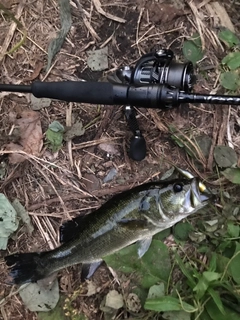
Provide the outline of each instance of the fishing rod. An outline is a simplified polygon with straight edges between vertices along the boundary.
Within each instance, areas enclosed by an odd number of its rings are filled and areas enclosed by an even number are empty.
[[[38,98],[48,98],[72,102],[113,105],[125,105],[125,115],[133,135],[130,145],[130,157],[135,160],[140,161],[146,156],[146,142],[139,128],[133,106],[139,107],[163,109],[167,110],[174,107],[178,107],[182,103],[202,103],[228,105],[240,105],[240,96],[218,95],[191,93],[196,79],[194,72],[192,62],[183,63],[179,63],[174,60],[174,55],[172,51],[167,49],[163,49],[143,55],[138,61],[134,67],[126,66],[118,69],[114,74],[109,77],[109,82],[61,81],[63,82],[44,82],[36,81],[29,85],[0,84],[0,91],[31,93]]]

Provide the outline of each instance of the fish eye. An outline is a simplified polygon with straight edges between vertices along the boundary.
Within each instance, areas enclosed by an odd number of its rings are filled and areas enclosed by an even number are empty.
[[[176,193],[181,192],[183,189],[183,184],[179,183],[177,183],[173,185],[173,191]]]

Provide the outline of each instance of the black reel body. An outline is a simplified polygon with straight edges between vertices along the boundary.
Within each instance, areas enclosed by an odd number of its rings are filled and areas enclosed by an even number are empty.
[[[125,66],[117,70],[115,75],[115,79],[119,83],[134,85],[136,87],[152,84],[166,85],[171,88],[177,88],[186,92],[190,93],[193,88],[195,81],[193,66],[191,62],[183,63],[179,63],[174,60],[174,55],[172,51],[168,49],[162,49],[154,52],[143,55],[138,61],[134,67]],[[134,107],[130,106],[125,106],[125,115],[129,126],[133,134],[130,144],[130,150],[129,154],[131,158],[137,161],[144,159],[146,152],[146,143],[137,123]],[[165,101],[162,107],[173,107],[170,102]],[[176,100],[173,105],[176,106]]]
[[[174,87],[189,93],[193,88],[195,81],[193,66],[191,62],[183,63],[179,63],[174,60],[174,55],[172,51],[167,49],[163,49],[155,52],[146,54],[141,57],[138,61],[135,67],[131,67],[127,66],[121,68],[116,71],[116,75],[121,83],[131,84],[135,86],[141,86],[149,84],[158,84],[167,85],[171,87]]]

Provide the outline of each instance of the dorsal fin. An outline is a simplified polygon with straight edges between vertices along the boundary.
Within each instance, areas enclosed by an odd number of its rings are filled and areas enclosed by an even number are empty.
[[[69,241],[73,239],[76,235],[80,233],[83,228],[85,215],[84,217],[80,215],[73,219],[65,222],[61,225],[59,229],[60,237],[60,243],[64,243]]]

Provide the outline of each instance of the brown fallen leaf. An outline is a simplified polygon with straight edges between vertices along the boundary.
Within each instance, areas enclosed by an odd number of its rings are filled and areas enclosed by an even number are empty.
[[[218,1],[214,1],[214,2],[206,4],[206,7],[209,12],[214,18],[215,22],[214,20],[215,27],[219,27],[220,26],[225,27],[235,33],[235,29],[230,17],[223,5],[221,5]],[[217,21],[218,20],[220,21]]]
[[[12,5],[17,4],[20,2],[16,0],[3,0],[1,1],[2,5],[3,5],[8,9],[10,9]]]
[[[15,125],[19,130],[19,137],[18,144],[10,143],[5,146],[8,151],[16,151],[20,150],[32,155],[38,156],[42,148],[43,144],[43,140],[42,129],[40,120],[40,116],[38,112],[32,111],[27,110],[20,113],[20,118],[16,119]],[[14,152],[9,155],[9,162],[13,164],[22,162],[26,159],[24,156]]]
[[[99,148],[104,151],[110,154],[116,155],[120,155],[120,153],[118,149],[113,145],[115,144],[105,143],[101,143],[100,145],[99,143]]]
[[[98,190],[100,187],[100,182],[98,178],[94,175],[89,173],[85,173],[83,176],[85,187],[88,192],[92,192],[94,190]]]
[[[10,143],[6,145],[6,147],[7,151],[11,151],[15,153],[13,153],[9,154],[9,161],[11,164],[15,164],[23,162],[23,161],[27,159],[22,155],[19,153],[16,152],[19,151],[23,151],[23,147],[18,144],[17,144],[10,142]]]
[[[141,0],[137,2],[140,4],[142,2],[142,6],[145,5],[145,9],[144,12],[143,17],[147,18],[148,17],[154,23],[163,24],[172,21],[178,17],[183,15],[187,13],[186,12],[178,7],[177,4],[159,3],[155,1],[150,1],[152,2],[146,1],[144,4]]]
[[[33,72],[34,73],[30,74],[32,75],[24,79],[24,81],[32,81],[36,79],[39,75],[44,65],[44,63],[42,61],[38,60],[35,64]]]

